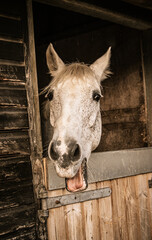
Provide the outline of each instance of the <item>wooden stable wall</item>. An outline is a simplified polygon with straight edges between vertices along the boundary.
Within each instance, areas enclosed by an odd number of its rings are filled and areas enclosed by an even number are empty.
[[[29,128],[27,107],[26,86],[25,63],[25,56],[27,48],[26,41],[27,34],[26,19],[26,5],[25,1],[15,0],[16,1],[6,0],[1,0],[0,9],[0,239],[6,240],[19,239],[17,240],[28,239],[36,239],[35,234],[35,207],[32,180],[32,173],[30,159],[30,147],[28,130]]]
[[[49,240],[89,240],[152,240],[152,188],[149,190],[148,182],[152,177],[152,173],[147,174],[124,178],[92,184],[90,184],[88,190],[92,190],[106,187],[110,187],[112,189],[112,193],[110,197],[103,198],[96,200],[79,203],[56,208],[49,211],[48,226],[48,230]],[[50,197],[58,195],[68,194],[66,190],[57,190],[48,193]]]

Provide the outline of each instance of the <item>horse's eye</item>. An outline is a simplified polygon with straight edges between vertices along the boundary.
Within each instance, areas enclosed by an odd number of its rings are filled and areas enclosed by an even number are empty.
[[[53,98],[53,91],[52,91],[48,93],[47,97],[50,102]]]
[[[97,102],[100,100],[101,96],[98,92],[93,92],[93,100],[95,100]]]

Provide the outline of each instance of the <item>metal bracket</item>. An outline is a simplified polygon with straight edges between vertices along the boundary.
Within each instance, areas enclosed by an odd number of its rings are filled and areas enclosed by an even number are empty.
[[[48,194],[45,188],[43,187],[45,186],[41,187],[39,191],[38,192],[38,197],[37,195],[38,199],[42,200],[41,201],[41,210],[38,210],[38,215],[40,222],[43,222],[44,223],[48,217],[49,215],[49,213],[47,203]]]
[[[149,188],[152,188],[152,177],[149,181],[148,179]]]
[[[47,205],[48,209],[50,209],[59,207],[72,204],[81,202],[88,201],[96,199],[103,198],[110,196],[112,191],[111,190],[110,188],[101,188],[103,189],[92,190],[78,193],[59,196],[55,197],[47,198]]]
[[[72,204],[82,202],[88,201],[96,199],[103,198],[110,196],[112,191],[111,190],[108,186],[107,188],[103,188],[99,189],[76,193],[65,195],[53,197],[48,197],[47,191],[45,189],[41,189],[41,190],[39,193],[39,199],[41,199],[41,210],[38,210],[38,213],[40,221],[45,221],[45,220],[49,215],[49,209],[56,208],[63,206]]]

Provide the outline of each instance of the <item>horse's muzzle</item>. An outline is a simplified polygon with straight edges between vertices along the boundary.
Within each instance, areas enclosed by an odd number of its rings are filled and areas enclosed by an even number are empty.
[[[50,147],[49,148],[49,156],[50,156],[52,160],[56,161],[60,160],[60,165],[62,168],[66,168],[72,163],[70,162],[75,162],[79,160],[81,156],[81,152],[79,144],[74,140],[69,141],[68,144],[64,144],[64,148],[62,142],[58,140],[59,141],[54,141],[52,142]]]

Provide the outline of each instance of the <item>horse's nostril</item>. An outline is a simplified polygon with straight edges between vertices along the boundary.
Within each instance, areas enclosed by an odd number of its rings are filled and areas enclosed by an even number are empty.
[[[73,149],[72,154],[73,152],[72,156],[73,154],[73,160],[75,161],[79,159],[80,157],[80,148],[78,144],[76,144]]]
[[[51,146],[50,151],[50,155],[53,160],[57,160],[59,157],[59,156],[58,152],[54,143],[52,143]]]

